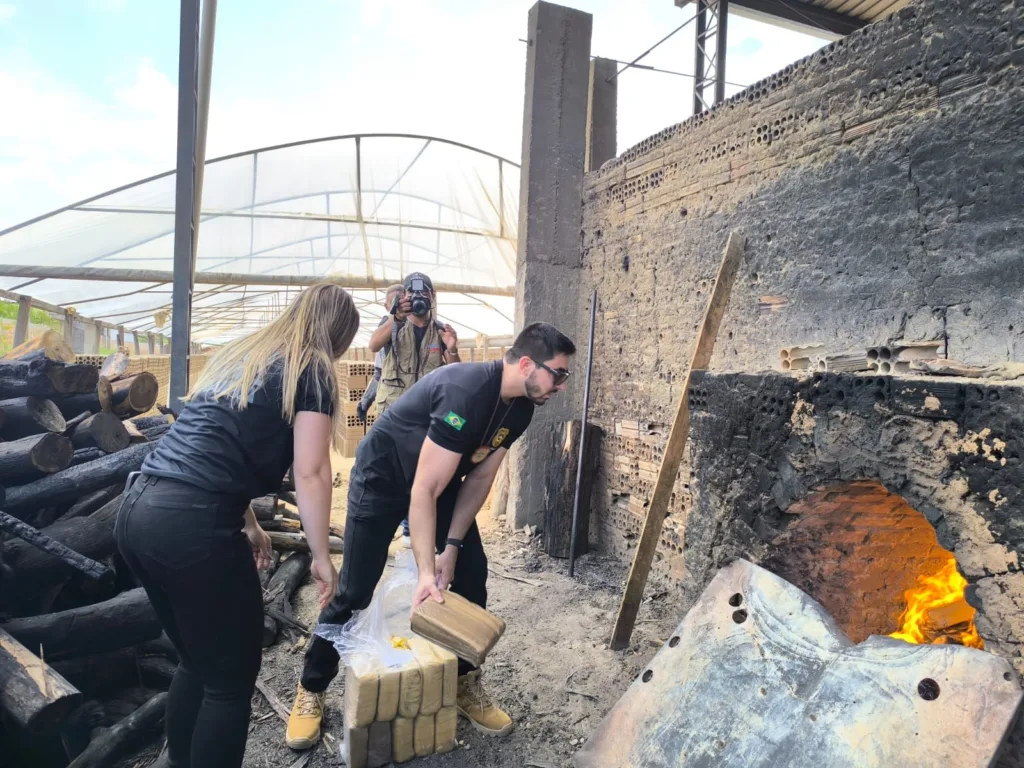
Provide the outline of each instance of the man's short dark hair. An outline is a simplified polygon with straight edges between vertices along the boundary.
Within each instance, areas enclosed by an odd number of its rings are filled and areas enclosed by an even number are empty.
[[[527,357],[539,362],[544,362],[550,360],[559,354],[574,355],[576,351],[575,345],[570,339],[551,324],[542,322],[536,322],[528,325],[519,333],[512,346],[506,353],[505,360],[509,363],[517,363],[522,357]]]

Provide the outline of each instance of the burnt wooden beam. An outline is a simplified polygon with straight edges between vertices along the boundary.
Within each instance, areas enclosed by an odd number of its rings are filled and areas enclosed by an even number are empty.
[[[141,745],[157,731],[164,718],[167,697],[167,693],[159,693],[130,715],[103,732],[88,745],[79,756],[69,764],[68,768],[105,768],[114,764],[131,749]]]
[[[28,484],[8,489],[4,509],[14,514],[49,505],[61,505],[75,502],[84,495],[119,482],[123,483],[131,472],[139,470],[145,457],[152,451],[156,444],[151,442],[132,445],[123,450],[86,463],[76,465]]]
[[[60,542],[46,535],[41,531],[4,512],[0,512],[0,529],[23,540],[37,549],[42,551],[90,577],[99,581],[112,580],[113,574],[111,569],[69,548]]]
[[[24,645],[33,648],[43,647],[47,659],[68,658],[114,650],[157,638],[161,635],[162,628],[144,590],[138,588],[123,593],[107,601],[61,612],[12,620],[0,626]]]
[[[55,433],[46,433],[26,437],[8,442],[0,442],[0,481],[12,485],[22,482],[29,482],[42,476],[60,471],[68,467],[73,456],[73,449],[70,439]]]
[[[82,701],[83,696],[75,687],[8,633],[0,629],[0,708],[18,724],[31,731],[47,731],[60,725]]]

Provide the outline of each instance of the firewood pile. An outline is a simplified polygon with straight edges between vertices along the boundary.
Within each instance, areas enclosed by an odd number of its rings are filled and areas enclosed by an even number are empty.
[[[149,600],[117,553],[114,526],[128,474],[137,470],[170,427],[174,417],[156,406],[160,385],[150,371],[131,372],[127,355],[118,351],[99,366],[75,362],[74,352],[58,334],[47,332],[0,357],[0,675],[0,736],[6,765],[39,768],[110,766],[159,739],[168,686],[177,664],[176,652],[163,633]],[[290,598],[309,571],[310,556],[295,506],[294,484],[285,477],[280,495],[253,500],[253,510],[275,542],[274,569],[261,574],[266,607],[264,646],[284,637],[299,646],[310,630],[292,617]],[[333,530],[331,550],[341,552],[340,530]]]

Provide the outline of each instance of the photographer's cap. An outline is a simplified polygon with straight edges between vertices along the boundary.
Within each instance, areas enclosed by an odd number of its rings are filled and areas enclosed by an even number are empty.
[[[412,281],[417,278],[423,281],[424,284],[433,294],[434,290],[431,279],[426,275],[420,272],[412,272],[405,278],[404,285],[406,291],[412,291]]]

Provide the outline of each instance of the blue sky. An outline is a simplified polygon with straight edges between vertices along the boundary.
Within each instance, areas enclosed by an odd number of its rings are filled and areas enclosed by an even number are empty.
[[[323,0],[219,0],[208,157],[275,143],[343,133],[383,131],[432,134],[460,141],[518,160],[520,149],[526,25],[531,0]],[[178,27],[177,0],[0,0],[0,183],[0,228],[109,188],[169,169],[174,162]],[[694,14],[693,7],[677,8],[671,0],[564,0],[594,15],[593,54],[630,60]],[[692,80],[635,69],[621,76],[619,95],[619,152],[690,114]],[[814,51],[826,41],[735,16],[730,21],[729,80],[747,85]],[[661,47],[643,63],[689,73],[693,67],[692,26]]]

